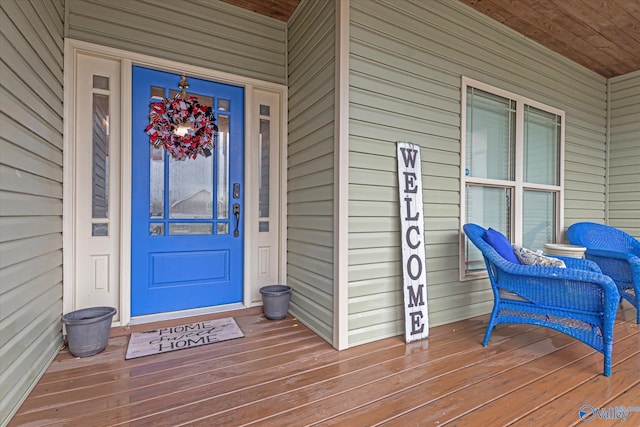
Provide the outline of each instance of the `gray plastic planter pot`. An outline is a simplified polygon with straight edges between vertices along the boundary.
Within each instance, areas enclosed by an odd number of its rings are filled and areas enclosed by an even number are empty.
[[[108,342],[113,317],[117,311],[114,307],[92,307],[67,313],[62,316],[62,322],[66,327],[68,346],[71,353],[77,357],[86,357],[94,355],[104,350]]]
[[[284,318],[288,311],[288,306],[292,290],[291,287],[283,285],[271,285],[260,288],[260,292],[263,300],[263,311],[266,318],[272,320],[279,320]]]

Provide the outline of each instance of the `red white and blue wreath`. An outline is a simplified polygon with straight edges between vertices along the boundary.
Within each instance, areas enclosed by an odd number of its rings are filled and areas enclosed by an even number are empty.
[[[151,103],[150,123],[146,126],[145,131],[149,136],[151,144],[156,147],[163,146],[176,160],[184,160],[188,158],[195,159],[199,154],[207,157],[211,156],[214,145],[214,138],[218,130],[211,107],[201,105],[195,96],[184,96],[178,93],[173,99],[164,98],[162,102]]]

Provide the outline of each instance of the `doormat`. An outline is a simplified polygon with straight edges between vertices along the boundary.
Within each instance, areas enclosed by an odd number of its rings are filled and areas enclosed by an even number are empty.
[[[244,337],[244,335],[232,317],[212,320],[136,333],[131,334],[125,360],[200,346]]]

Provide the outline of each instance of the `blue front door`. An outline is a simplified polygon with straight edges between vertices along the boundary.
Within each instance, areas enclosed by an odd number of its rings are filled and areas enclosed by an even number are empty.
[[[134,67],[132,81],[132,134],[131,316],[160,313],[241,302],[243,297],[243,260],[244,92],[243,88],[188,77],[189,88],[186,94],[197,96],[200,104],[212,107],[219,130],[211,157],[199,156],[195,159],[176,160],[163,149],[152,147],[145,129],[149,121],[150,103],[178,94],[181,76],[140,67]]]

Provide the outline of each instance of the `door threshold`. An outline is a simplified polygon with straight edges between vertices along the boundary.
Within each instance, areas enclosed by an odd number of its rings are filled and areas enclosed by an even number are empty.
[[[168,320],[198,316],[235,310],[246,308],[244,304],[240,303],[232,303],[234,304],[229,304],[185,310],[161,313],[132,317],[129,325],[136,325]]]

